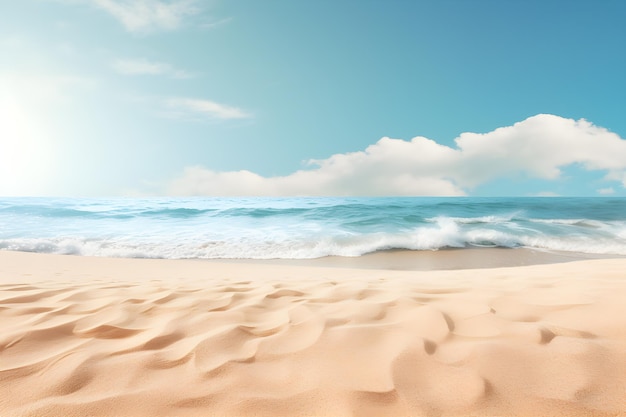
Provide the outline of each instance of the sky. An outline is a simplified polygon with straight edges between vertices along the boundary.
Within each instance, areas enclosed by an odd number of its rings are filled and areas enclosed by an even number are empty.
[[[262,0],[0,0],[0,196],[310,195],[626,196],[626,0],[529,0]]]

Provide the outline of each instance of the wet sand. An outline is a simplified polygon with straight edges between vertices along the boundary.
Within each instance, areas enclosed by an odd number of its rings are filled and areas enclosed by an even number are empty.
[[[626,257],[617,255],[602,255],[568,252],[546,251],[524,248],[465,248],[427,251],[391,250],[372,253],[357,257],[345,257],[333,256],[310,259],[273,259],[265,260],[243,259],[232,259],[210,260],[210,262],[240,263],[257,264],[348,268],[393,270],[407,270],[420,271],[497,268],[549,264],[596,259],[626,259]]]

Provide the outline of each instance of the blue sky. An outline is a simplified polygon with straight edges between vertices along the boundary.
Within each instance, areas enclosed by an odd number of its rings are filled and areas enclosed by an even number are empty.
[[[626,25],[626,2],[619,0],[586,1],[408,0],[261,1],[253,0],[26,0],[0,3],[0,195],[275,195],[626,195]]]

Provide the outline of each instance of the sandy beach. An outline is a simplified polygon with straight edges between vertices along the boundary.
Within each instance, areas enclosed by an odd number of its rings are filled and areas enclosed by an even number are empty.
[[[502,268],[424,271],[319,266],[307,264],[237,263],[181,260],[116,259],[38,254],[0,251],[0,416],[503,416],[626,416],[626,259],[604,259]]]

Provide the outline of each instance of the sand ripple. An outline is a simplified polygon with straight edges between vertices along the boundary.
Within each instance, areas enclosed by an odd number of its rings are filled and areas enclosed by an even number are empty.
[[[327,269],[303,268],[307,279],[299,279],[298,268],[276,268],[250,276],[250,270],[221,270],[213,264],[174,263],[179,267],[200,268],[202,279],[186,281],[132,281],[117,283],[87,279],[72,282],[8,283],[0,284],[0,416],[85,416],[330,415],[334,416],[589,415],[605,416],[626,415],[626,276],[607,272],[598,284],[590,267],[603,268],[602,260],[576,268],[564,265],[488,271],[461,271],[442,273],[364,271],[336,272]]]

